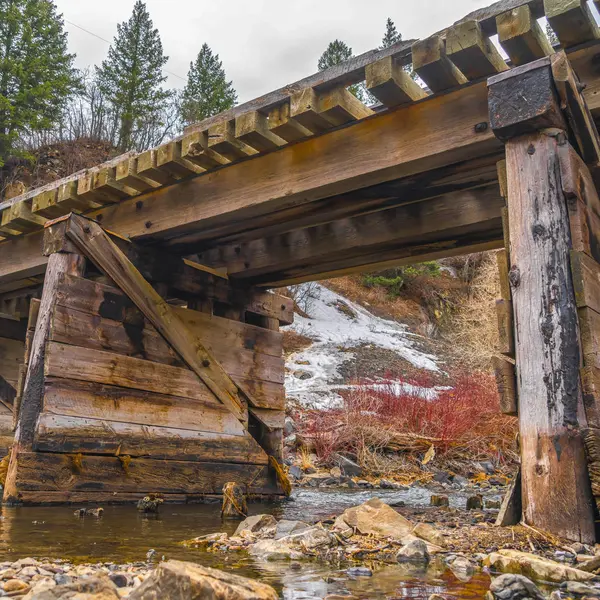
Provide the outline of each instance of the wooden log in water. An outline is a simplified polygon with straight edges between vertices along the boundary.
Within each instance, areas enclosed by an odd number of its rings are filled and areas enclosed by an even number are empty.
[[[245,489],[240,485],[235,482],[227,482],[223,488],[223,501],[221,515],[223,519],[244,519],[248,513],[247,503]]]

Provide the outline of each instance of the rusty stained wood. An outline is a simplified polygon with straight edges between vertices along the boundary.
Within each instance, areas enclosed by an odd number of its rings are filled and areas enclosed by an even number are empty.
[[[480,23],[474,20],[461,23],[449,29],[446,39],[446,49],[448,57],[469,80],[473,80],[483,77],[487,77],[508,69],[507,64],[489,38],[483,34]]]
[[[595,540],[593,508],[579,415],[583,412],[583,401],[579,375],[580,362],[578,317],[569,263],[570,236],[566,200],[561,188],[557,138],[539,133],[520,136],[507,142],[506,151],[509,196],[508,201],[511,242],[511,281],[516,329],[516,361],[517,365],[524,518],[526,523],[567,539],[591,543]]]

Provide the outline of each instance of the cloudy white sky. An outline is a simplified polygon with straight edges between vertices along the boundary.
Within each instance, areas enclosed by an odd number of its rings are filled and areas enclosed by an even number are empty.
[[[344,39],[357,55],[378,46],[383,35],[387,17],[391,17],[405,39],[425,37],[447,26],[476,9],[491,4],[492,0],[293,0],[286,2],[271,0],[230,0],[226,2],[203,0],[146,0],[154,25],[159,29],[166,54],[171,57],[165,69],[185,79],[191,62],[205,41],[220,56],[229,78],[233,80],[241,103],[314,73],[318,58],[329,42],[336,38]],[[106,40],[112,40],[118,23],[129,18],[135,0],[55,0],[67,23],[71,50],[77,54],[77,67],[83,67],[100,63],[108,50],[108,43],[81,30],[78,26]],[[170,74],[168,85],[180,88],[185,82]]]

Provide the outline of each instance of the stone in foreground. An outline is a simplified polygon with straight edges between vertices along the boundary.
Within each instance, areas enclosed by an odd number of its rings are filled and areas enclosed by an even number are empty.
[[[252,533],[257,533],[262,530],[268,528],[277,526],[277,521],[272,515],[262,514],[253,516],[248,517],[240,523],[233,536],[239,536],[243,531],[248,531]]]
[[[34,592],[28,596],[28,600],[67,600],[71,599],[78,600],[119,600],[120,597],[115,586],[109,579],[102,577],[92,577],[82,579],[74,583],[53,587],[42,591],[38,593]]]
[[[527,578],[521,575],[511,574],[504,574],[494,579],[490,587],[490,592],[495,600],[544,600],[544,596],[533,582]]]
[[[193,563],[171,560],[160,564],[153,574],[149,577],[129,596],[129,600],[181,600],[197,598],[204,600],[277,600],[278,596],[272,587],[253,580],[214,569],[207,568]]]

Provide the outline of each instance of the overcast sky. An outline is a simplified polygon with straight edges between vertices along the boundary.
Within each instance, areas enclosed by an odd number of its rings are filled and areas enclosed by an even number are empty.
[[[189,65],[205,41],[220,56],[228,77],[233,80],[241,103],[314,73],[318,58],[329,42],[336,38],[342,39],[358,54],[377,47],[381,42],[387,17],[391,17],[405,39],[425,37],[449,25],[476,9],[491,4],[492,0],[293,0],[286,2],[271,0],[230,0],[226,2],[203,0],[146,0],[147,5],[155,26],[159,28],[165,52],[170,58],[165,69],[182,78],[187,76]],[[81,68],[102,62],[106,55],[109,44],[76,27],[81,27],[109,41],[115,36],[117,24],[129,18],[135,0],[55,0],[66,21],[71,51],[77,54],[77,66]],[[168,85],[181,88],[185,82],[170,74]]]

